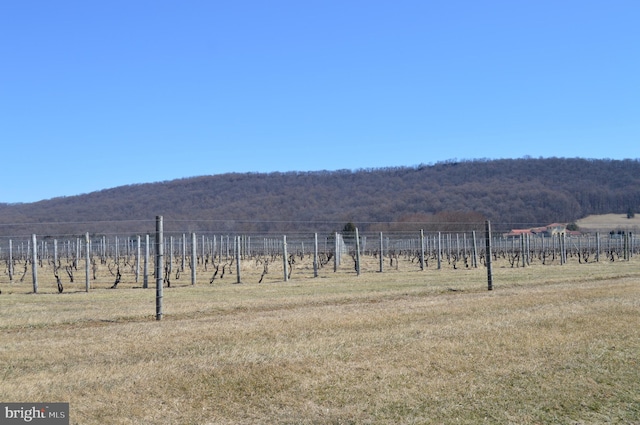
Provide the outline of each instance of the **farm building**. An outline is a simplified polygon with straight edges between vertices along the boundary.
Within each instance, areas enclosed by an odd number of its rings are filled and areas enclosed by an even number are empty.
[[[509,232],[504,235],[506,237],[518,237],[522,235],[535,235],[554,236],[559,234],[572,233],[567,231],[567,223],[553,223],[546,226],[523,229],[513,229]]]

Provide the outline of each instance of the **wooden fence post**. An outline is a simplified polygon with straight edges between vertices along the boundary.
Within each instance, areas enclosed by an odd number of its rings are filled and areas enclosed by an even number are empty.
[[[148,288],[149,269],[150,255],[150,238],[149,234],[145,234],[145,252],[143,272],[143,288]]]
[[[566,232],[563,232],[560,237],[561,239],[561,250],[562,264],[565,264],[567,261],[567,256],[566,237]]]
[[[284,277],[284,281],[287,282],[288,280],[288,267],[287,248],[286,235],[283,235],[283,263]]]
[[[623,254],[625,262],[630,260],[630,236],[629,238],[630,232],[628,231],[624,231],[623,238]]]
[[[53,264],[54,270],[56,270],[58,263],[58,243],[57,239],[54,239],[53,244],[54,253],[53,254]]]
[[[141,239],[140,235],[137,235],[136,246],[136,259],[135,282],[138,283],[139,281],[140,269],[141,249]]]
[[[186,268],[186,234],[183,233],[181,241],[181,265],[180,272],[184,272],[185,266]]]
[[[313,262],[314,278],[317,278],[318,276],[318,234],[314,232],[314,253]]]
[[[119,239],[116,235],[115,238],[115,242],[114,240],[115,248],[115,260],[116,264],[119,264]],[[77,240],[78,254],[80,251],[80,242],[78,238]]]
[[[163,274],[164,270],[163,263],[164,248],[163,235],[163,216],[156,216],[156,239],[155,243],[156,247],[155,258],[155,267],[156,289],[156,320],[161,320],[163,313]]]
[[[32,272],[33,288],[33,292],[36,293],[38,292],[37,269],[37,245],[36,234],[32,234]]]
[[[240,284],[241,282],[241,255],[240,251],[241,241],[241,237],[237,235],[234,239],[236,247],[235,251],[236,259],[236,274],[237,276],[236,283]]]
[[[9,258],[9,262],[8,266],[9,278],[10,281],[13,281],[14,268],[13,267],[13,248],[12,241],[10,238],[9,243],[9,254],[8,252]]]
[[[357,226],[355,229],[355,234],[356,254],[356,273],[358,277],[360,274],[360,245],[359,232]]]
[[[472,237],[473,251],[472,264],[474,268],[478,268],[477,262],[478,258],[477,251],[476,230],[472,231]]]
[[[100,241],[100,256],[101,262],[102,264],[106,263],[106,237],[103,235]]]
[[[423,270],[425,269],[425,251],[424,234],[424,230],[420,228],[420,269]]]
[[[169,262],[167,265],[167,271],[170,276],[173,272],[174,254],[174,236],[170,236],[169,241]]]
[[[90,239],[89,234],[90,233],[86,232],[85,237],[85,288],[86,292],[89,292],[90,286]]]
[[[438,232],[437,241],[437,269],[440,270],[441,268],[442,253],[441,242],[441,232]]]
[[[384,256],[384,249],[383,234],[384,233],[380,232],[380,246],[379,265],[379,272],[381,273],[383,272]]]
[[[194,231],[192,234],[192,239],[191,246],[192,250],[191,259],[191,284],[194,285],[196,284],[196,279],[197,251],[197,243],[196,234]]]
[[[492,263],[491,240],[491,229],[490,222],[488,219],[485,223],[485,231],[486,235],[485,239],[486,251],[485,255],[486,261],[487,273],[488,289],[490,292],[493,288],[492,269]]]
[[[336,231],[334,234],[334,272],[337,272],[337,270],[339,263],[339,249],[338,234]]]

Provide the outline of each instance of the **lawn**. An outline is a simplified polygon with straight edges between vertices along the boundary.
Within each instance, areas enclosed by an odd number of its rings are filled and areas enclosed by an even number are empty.
[[[53,285],[42,284],[42,293],[30,294],[30,283],[2,283],[0,299],[0,402],[70,402],[71,424],[441,424],[640,423],[640,260],[625,261],[521,267],[517,268],[498,262],[494,265],[494,291],[486,291],[486,269],[434,269],[432,264],[424,272],[409,264],[378,274],[374,259],[359,277],[352,269],[323,269],[317,279],[307,272],[309,265],[299,264],[287,283],[274,267],[263,284],[256,283],[261,267],[247,264],[245,284],[236,284],[233,276],[209,282],[209,274],[201,273],[195,286],[185,277],[164,290],[164,318],[155,321],[155,289],[124,281],[116,290],[98,284],[86,294],[83,282],[65,286],[65,293],[57,294]]]

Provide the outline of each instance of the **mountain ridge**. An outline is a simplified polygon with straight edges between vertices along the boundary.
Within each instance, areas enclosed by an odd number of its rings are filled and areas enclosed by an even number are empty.
[[[365,230],[389,229],[400,223],[426,223],[435,221],[478,222],[488,219],[503,227],[547,224],[551,222],[572,222],[586,215],[640,210],[640,159],[523,158],[513,159],[448,161],[429,165],[329,171],[250,173],[232,173],[184,178],[160,182],[126,185],[74,196],[58,197],[31,203],[0,204],[0,234],[79,232],[136,232],[135,221],[148,221],[161,214],[168,222],[183,223],[186,230],[264,232],[294,230],[323,231],[333,229],[340,223],[353,222]]]

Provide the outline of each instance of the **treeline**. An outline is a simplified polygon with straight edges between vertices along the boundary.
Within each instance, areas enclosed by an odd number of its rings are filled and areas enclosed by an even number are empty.
[[[166,224],[182,231],[236,231],[251,232],[340,230],[345,223],[352,222],[364,230],[411,230],[428,227],[445,230],[488,220],[503,228],[536,226],[556,222],[571,222],[590,214],[640,212],[640,160],[603,160],[572,158],[518,159],[454,161],[419,166],[353,170],[271,173],[234,173],[182,179],[164,182],[124,186],[76,196],[63,197],[26,204],[0,204],[0,235],[37,233],[44,234],[64,234],[78,232],[142,232],[140,220],[150,227],[156,215],[164,215]]]

